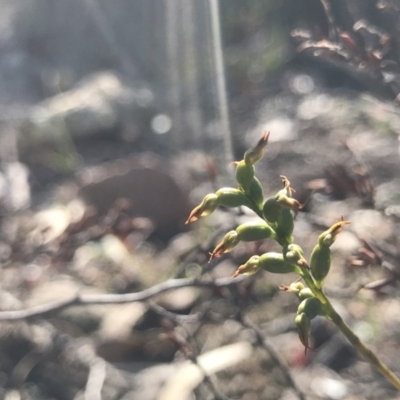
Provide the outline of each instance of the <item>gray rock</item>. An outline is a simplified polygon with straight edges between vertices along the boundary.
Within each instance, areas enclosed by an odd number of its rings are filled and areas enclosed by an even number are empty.
[[[127,199],[132,204],[128,212],[132,216],[149,218],[155,225],[156,231],[162,235],[182,228],[183,223],[189,212],[189,207],[186,195],[171,176],[168,164],[163,164],[161,160],[152,155],[148,154],[125,160],[121,160],[88,169],[80,175],[81,188],[79,192],[80,196],[97,209],[101,215],[107,213],[119,198]]]
[[[116,130],[118,126],[130,122],[125,117],[139,107],[143,105],[148,106],[152,101],[152,94],[144,89],[134,89],[112,72],[102,72],[88,77],[71,90],[55,96],[34,106],[22,128],[20,145],[25,146],[27,140],[30,144],[51,143],[64,143],[71,139],[76,138],[88,137]],[[139,131],[133,133],[138,136]]]

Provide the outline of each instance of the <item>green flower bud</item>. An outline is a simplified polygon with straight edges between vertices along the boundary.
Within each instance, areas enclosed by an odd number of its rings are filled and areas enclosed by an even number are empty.
[[[302,343],[305,347],[306,351],[309,347],[309,338],[311,330],[311,325],[310,320],[305,313],[301,313],[303,314],[298,314],[295,319],[295,322],[297,326],[299,338]]]
[[[286,176],[281,175],[280,177],[282,181],[284,188],[280,191],[278,192],[276,196],[278,197],[283,196],[292,197],[292,194],[294,190],[290,185],[290,181],[288,180]]]
[[[288,288],[287,286],[287,291],[294,294],[294,295],[298,296],[301,290],[302,290],[305,288],[303,284],[300,282],[292,282]]]
[[[328,247],[332,245],[336,239],[337,235],[342,231],[343,226],[351,223],[348,221],[339,221],[331,226],[328,230],[324,232],[319,236],[318,241],[319,245]]]
[[[315,280],[317,286],[321,288],[323,281],[329,273],[331,262],[332,257],[331,252],[329,247],[333,244],[336,239],[337,235],[342,231],[343,226],[350,223],[349,221],[339,221],[331,226],[329,229],[321,234],[318,239],[318,243],[313,250],[310,258],[310,262],[311,272]]]
[[[299,203],[296,199],[289,197],[285,194],[278,194],[276,197],[278,204],[285,208],[296,211],[296,212],[300,210],[303,206],[303,205]]]
[[[308,298],[315,297],[310,288],[303,288],[303,289],[299,291],[298,296],[300,300],[304,300]]]
[[[262,269],[268,272],[282,274],[296,272],[297,268],[295,265],[287,264],[284,259],[282,253],[270,252],[264,254],[260,256],[253,256],[243,265],[238,268],[233,277],[235,277],[241,274],[253,274],[260,269]]]
[[[314,248],[311,255],[310,260],[310,264],[311,272],[317,286],[320,287],[322,286],[324,280],[328,274],[330,269],[331,261],[331,257],[332,259],[330,248],[325,246],[320,246],[318,243]]]
[[[298,211],[302,206],[299,202],[291,197],[293,189],[290,187],[290,183],[286,177],[282,176],[281,177],[285,188],[278,192],[276,196],[267,200],[264,204],[263,209],[263,215],[270,223],[277,223],[280,228],[276,228],[281,231],[278,236],[288,241],[289,243],[293,241],[292,234],[294,227],[294,213],[290,210]]]
[[[259,261],[259,267],[266,271],[273,273],[284,274],[288,273],[297,272],[297,268],[295,265],[286,263],[282,253],[269,252],[264,254],[260,256]]]
[[[284,254],[286,260],[291,263],[295,264],[301,267],[306,267],[308,266],[307,262],[303,256],[304,253],[302,248],[299,245],[295,244],[291,244],[289,245],[288,245]]]
[[[193,209],[188,218],[186,222],[186,224],[193,222],[197,220],[201,217],[207,216],[213,212],[216,208],[218,205],[219,200],[217,195],[213,193],[206,195],[203,200],[198,206]]]
[[[237,167],[236,168],[236,179],[239,185],[243,190],[247,192],[249,189],[252,182],[254,178],[254,173],[255,173],[253,165],[249,163],[249,164],[242,160],[243,161],[236,162]]]
[[[221,242],[217,245],[213,251],[210,256],[210,262],[213,258],[217,258],[222,256],[223,254],[228,252],[232,250],[240,241],[238,233],[235,231],[231,231],[226,234]]]
[[[311,320],[316,317],[316,316],[321,314],[322,310],[322,305],[320,301],[316,298],[314,297],[309,297],[311,298],[307,298],[300,303],[297,313],[300,314],[305,313],[310,320]]]
[[[246,193],[251,200],[253,200],[260,210],[262,209],[263,205],[264,198],[263,191],[260,181],[255,177],[254,177],[250,184],[249,188],[246,191]]]
[[[233,277],[237,277],[237,276],[242,274],[247,275],[251,275],[255,273],[260,269],[259,262],[260,257],[256,255],[250,258],[246,263],[240,266],[234,274]]]
[[[218,204],[222,206],[229,207],[249,206],[250,203],[244,192],[241,190],[234,188],[225,187],[220,189],[215,193],[218,198]]]
[[[267,145],[269,136],[269,132],[265,131],[264,130],[262,138],[260,139],[255,147],[250,149],[245,152],[244,159],[247,164],[254,164],[262,158],[263,154],[263,150],[266,145]]]
[[[276,231],[278,237],[284,239],[286,242],[291,243],[293,242],[293,238],[292,234],[294,229],[294,214],[292,210],[288,209],[282,209],[279,219],[277,224],[278,224]]]
[[[275,239],[276,235],[275,231],[264,221],[257,222],[249,222],[242,224],[235,229],[238,235],[239,240],[244,241],[256,241],[265,239],[270,238]]]
[[[281,207],[291,209],[289,210],[293,210],[296,212],[300,210],[304,205],[300,204],[296,199],[292,198],[292,194],[294,190],[290,187],[290,183],[288,179],[284,176],[282,174],[281,178],[284,186],[284,189],[283,189],[277,193],[276,198],[277,202]]]
[[[266,219],[271,223],[275,223],[279,220],[281,212],[282,212],[282,207],[278,202],[275,196],[274,198],[270,198],[264,203],[263,208],[263,214]]]

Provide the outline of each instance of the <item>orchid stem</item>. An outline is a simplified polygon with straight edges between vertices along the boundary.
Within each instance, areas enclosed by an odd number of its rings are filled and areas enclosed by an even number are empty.
[[[334,308],[333,306],[322,290],[316,286],[314,281],[308,271],[304,270],[302,273],[302,277],[314,294],[321,302],[323,304],[325,316],[333,322],[340,330],[344,334],[348,340],[369,363],[378,370],[385,379],[393,385],[396,389],[400,391],[400,379],[391,371],[389,367],[384,364],[371,349],[368,348],[354,332],[344,321]]]

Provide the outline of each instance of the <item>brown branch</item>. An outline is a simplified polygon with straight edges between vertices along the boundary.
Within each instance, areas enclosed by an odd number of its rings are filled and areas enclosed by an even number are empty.
[[[205,281],[197,278],[177,279],[172,279],[158,284],[139,292],[123,294],[101,294],[97,295],[85,294],[77,294],[69,298],[59,301],[52,302],[41,305],[31,307],[26,309],[10,311],[4,311],[0,312],[0,321],[11,321],[22,320],[34,317],[41,317],[49,313],[61,310],[70,306],[104,304],[115,304],[145,301],[162,293],[172,290],[185,287],[193,287],[216,288],[235,285],[247,278],[243,276],[235,279],[227,278],[217,279],[213,281]]]

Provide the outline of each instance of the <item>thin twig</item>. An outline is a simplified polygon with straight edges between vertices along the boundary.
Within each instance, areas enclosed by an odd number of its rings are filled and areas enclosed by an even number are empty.
[[[147,302],[147,303],[150,309],[152,310],[159,315],[172,321],[176,323],[182,323],[193,322],[198,321],[203,317],[204,313],[199,312],[195,314],[187,315],[178,314],[167,310],[163,307],[159,305],[152,301]]]
[[[203,380],[214,397],[214,400],[231,400],[223,394],[219,389],[214,379],[208,373],[198,361],[197,351],[195,351],[195,345],[189,343],[188,339],[180,335],[175,332],[175,337],[180,341],[182,346],[185,347],[190,348],[190,352],[186,352],[186,357],[194,364],[199,368],[203,375]],[[194,343],[194,338],[186,328],[185,331],[190,338]]]
[[[288,384],[292,389],[300,400],[306,400],[306,397],[298,387],[293,378],[288,368],[284,362],[276,351],[270,344],[264,336],[261,330],[256,326],[250,322],[245,320],[241,312],[239,312],[236,316],[237,321],[241,323],[245,327],[251,330],[254,334],[256,339],[257,345],[264,349],[269,355],[276,365],[278,365],[284,376]]]
[[[193,248],[180,264],[174,274],[173,278],[180,278],[189,264],[195,262],[200,253],[207,252],[210,248],[215,242],[217,238],[221,236],[225,232],[226,228],[225,230],[220,228],[215,230],[215,231],[211,236],[205,243],[199,244],[196,243]],[[204,268],[208,269],[210,263]]]
[[[333,15],[331,7],[329,0],[320,0],[326,15],[328,23],[329,35],[329,39],[335,43],[338,39],[338,34],[337,29]]]
[[[197,356],[193,355],[190,359],[200,370],[203,374],[203,379],[205,383],[211,392],[214,397],[214,400],[231,400],[230,398],[226,396],[221,392],[217,386],[217,384],[212,376],[208,374],[198,361]]]
[[[307,400],[304,394],[298,387],[292,376],[292,375],[288,367],[284,361],[273,347],[268,341],[262,331],[255,325],[244,318],[244,311],[240,305],[237,299],[231,290],[230,297],[233,303],[238,308],[235,314],[235,318],[243,327],[250,329],[253,333],[255,337],[256,341],[256,345],[262,348],[266,351],[277,366],[279,367],[285,378],[287,383],[300,400]]]
[[[95,295],[78,293],[69,298],[59,301],[51,302],[21,310],[9,311],[0,312],[0,320],[4,321],[6,320],[13,321],[26,319],[34,317],[40,317],[52,312],[59,311],[70,306],[104,304],[118,304],[145,301],[162,293],[172,290],[185,287],[194,287],[217,288],[235,285],[247,278],[243,276],[234,279],[230,278],[223,278],[210,281],[201,280],[197,278],[179,279],[172,279],[156,285],[139,292],[123,294],[103,294]]]

